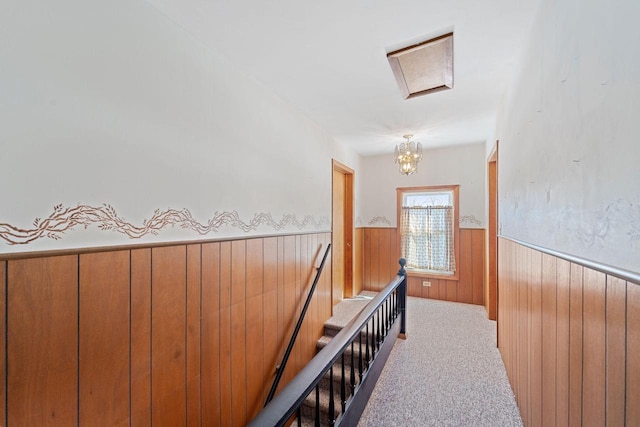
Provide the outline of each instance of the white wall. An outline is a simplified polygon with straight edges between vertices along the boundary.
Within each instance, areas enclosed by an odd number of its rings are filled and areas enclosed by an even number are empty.
[[[640,271],[640,130],[640,26],[636,23],[640,12],[640,3],[634,0],[616,1],[568,1],[546,0],[541,4],[518,76],[510,90],[497,124],[496,138],[500,140],[499,167],[499,228],[503,235],[634,271]]]
[[[361,168],[362,190],[361,194],[362,206],[357,222],[357,226],[368,227],[397,227],[396,189],[400,187],[408,187],[446,185],[460,185],[460,226],[467,228],[486,228],[485,199],[486,201],[485,182],[486,168],[485,145],[481,143],[425,150],[423,152],[423,159],[418,166],[418,172],[409,176],[401,175],[392,155],[384,155],[365,157],[361,159]]]
[[[359,157],[333,141],[327,133],[251,79],[239,74],[227,61],[198,42],[142,0],[118,0],[109,2],[9,0],[0,4],[0,253],[148,242],[331,230],[331,158],[357,169]]]

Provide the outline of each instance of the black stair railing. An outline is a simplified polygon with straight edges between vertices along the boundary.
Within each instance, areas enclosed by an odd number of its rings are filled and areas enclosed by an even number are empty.
[[[308,308],[314,293],[332,244],[328,244],[323,257],[304,305],[295,327],[295,328],[284,354],[282,362],[277,369],[276,376],[270,390],[265,403],[265,408],[274,397],[274,396],[286,366],[305,317]]]
[[[405,268],[405,260],[401,258],[399,274],[368,303],[366,307],[333,338],[291,381],[278,395],[273,398],[249,425],[254,427],[275,426],[285,426],[295,413],[299,427],[304,412],[301,408],[305,399],[316,400],[311,414],[314,425],[356,425],[390,352],[396,337],[406,337],[405,321],[407,283]],[[329,381],[328,408],[321,409],[320,400],[320,381],[328,376]],[[339,388],[334,386],[334,369],[338,369],[341,375]],[[345,368],[345,359],[352,359],[349,367]],[[344,355],[348,349],[352,350],[350,355]],[[358,348],[357,356],[354,355],[354,348]],[[346,395],[348,389],[351,396]],[[337,397],[338,405],[334,404]],[[351,370],[347,375],[346,369]]]

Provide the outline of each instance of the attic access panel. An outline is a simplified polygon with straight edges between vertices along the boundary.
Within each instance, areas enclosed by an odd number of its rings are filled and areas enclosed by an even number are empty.
[[[387,57],[403,97],[406,99],[430,93],[453,88],[453,33],[449,33],[442,36],[408,47],[388,53]]]

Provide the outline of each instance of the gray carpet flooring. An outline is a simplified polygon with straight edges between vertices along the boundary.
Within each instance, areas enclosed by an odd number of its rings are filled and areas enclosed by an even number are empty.
[[[407,305],[407,340],[397,340],[358,425],[364,427],[377,426],[522,426],[522,421],[496,344],[496,323],[487,319],[484,307],[409,297]]]

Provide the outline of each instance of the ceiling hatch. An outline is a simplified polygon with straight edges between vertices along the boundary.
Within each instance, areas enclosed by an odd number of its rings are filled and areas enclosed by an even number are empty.
[[[453,33],[450,33],[388,53],[387,57],[403,96],[406,99],[434,92],[453,88]]]

